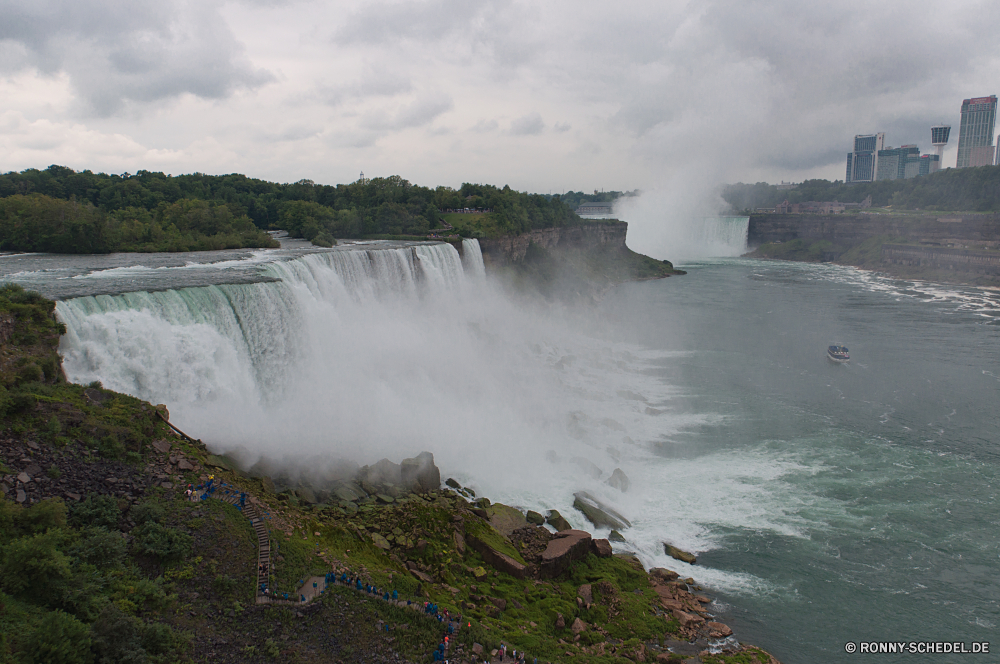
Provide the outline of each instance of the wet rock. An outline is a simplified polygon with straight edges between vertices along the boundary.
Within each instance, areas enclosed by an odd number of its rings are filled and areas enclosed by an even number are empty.
[[[376,495],[377,500],[382,503],[386,504],[390,504],[395,502],[395,498],[389,495],[380,493]]]
[[[446,485],[454,489],[459,490],[462,488],[459,482],[453,478],[448,478],[445,482]]]
[[[592,550],[595,555],[600,558],[610,558],[613,554],[612,548],[608,539],[594,539],[592,542]]]
[[[416,457],[403,460],[400,465],[401,479],[401,485],[415,490],[424,491],[437,490],[441,485],[440,471],[434,463],[433,453],[423,452]]]
[[[627,492],[630,486],[630,480],[620,468],[615,468],[615,469],[610,477],[607,481],[607,484],[623,492]]]
[[[608,539],[612,542],[617,542],[621,543],[626,541],[623,535],[617,530],[612,529],[610,533]]]
[[[598,527],[607,527],[617,529],[623,529],[628,527],[632,524],[623,516],[608,506],[602,503],[585,491],[574,494],[574,508],[580,511],[593,524]]]
[[[531,524],[536,525],[543,525],[545,522],[545,518],[539,513],[535,511],[528,510],[525,516],[526,521]]]
[[[655,580],[664,583],[675,580],[680,576],[676,572],[663,568],[651,568],[649,571],[649,576]]]
[[[664,552],[673,558],[690,564],[696,564],[696,557],[690,553],[682,550],[668,543],[664,542]]]
[[[566,519],[556,510],[549,510],[547,520],[546,518],[546,523],[554,528],[557,532],[572,529],[572,527]]]
[[[541,556],[540,567],[540,576],[547,578],[553,578],[560,575],[574,562],[586,556],[590,552],[592,537],[588,532],[577,530],[567,530],[557,533],[549,542]]]
[[[491,502],[488,498],[484,497],[479,497],[474,503],[477,507],[485,509],[491,507]]]
[[[588,459],[581,457],[574,457],[570,460],[583,472],[594,479],[600,479],[604,472],[595,464]]]
[[[700,616],[694,615],[678,609],[674,609],[672,612],[674,616],[680,623],[682,627],[692,627],[705,622],[705,619]]]
[[[710,636],[713,638],[722,638],[730,636],[733,632],[731,628],[723,623],[715,622],[707,622],[706,626],[710,631]]]

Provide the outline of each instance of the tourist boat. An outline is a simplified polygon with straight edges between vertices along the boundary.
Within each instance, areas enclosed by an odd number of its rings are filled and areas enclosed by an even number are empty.
[[[827,350],[827,355],[828,359],[836,363],[844,363],[849,362],[850,359],[848,349],[847,347],[839,345],[830,345]]]

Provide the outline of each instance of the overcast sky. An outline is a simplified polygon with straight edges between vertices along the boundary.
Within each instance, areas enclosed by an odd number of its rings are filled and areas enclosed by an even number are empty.
[[[425,186],[485,182],[533,191],[656,188],[678,175],[706,181],[801,180],[808,177],[841,178],[854,134],[885,131],[887,145],[914,143],[929,152],[929,126],[942,121],[954,126],[945,165],[953,164],[962,98],[1000,93],[1000,3],[993,1],[721,1],[624,3],[433,0],[422,2],[340,2],[172,0],[0,0],[0,171],[57,165],[119,173],[146,170],[244,174],[287,183],[304,178],[327,184],[354,181],[362,169],[367,176],[397,174]]]

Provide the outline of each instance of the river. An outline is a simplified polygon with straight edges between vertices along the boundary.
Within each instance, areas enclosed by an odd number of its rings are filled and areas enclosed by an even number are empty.
[[[877,657],[844,652],[847,641],[989,641],[1000,624],[1000,558],[997,500],[1000,428],[1000,296],[992,291],[894,280],[846,267],[727,258],[687,262],[685,276],[619,286],[594,308],[576,309],[519,299],[484,276],[477,243],[467,240],[464,259],[449,245],[373,244],[320,251],[290,241],[280,250],[203,254],[94,257],[0,256],[0,279],[16,280],[60,300],[56,313],[70,328],[61,346],[67,375],[169,405],[174,422],[211,445],[252,462],[262,456],[281,464],[292,478],[319,474],[336,459],[364,463],[432,450],[445,477],[453,476],[491,498],[529,509],[559,509],[577,528],[589,526],[572,507],[572,493],[583,488],[614,505],[634,523],[616,549],[634,551],[648,566],[667,566],[695,579],[717,598],[712,608],[741,638],[766,648],[787,663],[863,661]],[[698,554],[696,566],[674,561],[663,554],[664,540]],[[850,347],[852,362],[834,366],[823,353],[834,342]],[[632,480],[627,494],[603,484],[617,466]],[[980,661],[974,656],[938,655],[935,662]],[[927,656],[895,655],[892,661],[930,661]]]

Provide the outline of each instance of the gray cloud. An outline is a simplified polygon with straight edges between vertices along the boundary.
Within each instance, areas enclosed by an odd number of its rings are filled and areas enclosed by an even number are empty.
[[[370,112],[362,119],[361,124],[364,128],[385,131],[396,131],[404,129],[424,126],[430,123],[440,115],[452,109],[453,101],[450,96],[429,95],[421,97],[391,113],[383,111]]]
[[[510,133],[514,135],[536,135],[543,132],[545,125],[539,113],[535,112],[518,118],[511,122]]]
[[[253,66],[212,3],[187,3],[176,0],[134,2],[87,0],[66,3],[44,0],[28,3],[11,0],[0,0],[0,42],[8,45],[1,53],[0,65],[9,73],[31,67],[50,75],[65,71],[78,95],[99,115],[110,115],[129,102],[153,102],[189,93],[204,98],[221,99],[238,89],[257,87],[275,79],[270,72]]]

